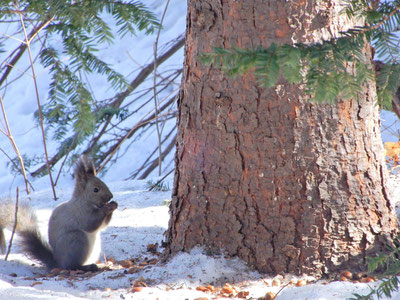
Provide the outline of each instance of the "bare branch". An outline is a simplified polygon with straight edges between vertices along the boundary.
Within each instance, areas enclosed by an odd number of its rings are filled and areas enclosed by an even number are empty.
[[[27,49],[27,43],[23,43],[16,49],[16,53],[12,59],[7,65],[6,69],[0,79],[0,86],[3,86],[2,85],[7,78],[9,74]],[[44,27],[48,22],[49,21],[42,21],[38,26],[34,27],[30,33],[28,35],[28,41],[33,37],[37,35]]]
[[[30,192],[29,186],[24,163],[23,159],[20,153],[17,145],[14,139],[9,125],[8,120],[3,101],[3,99],[0,94],[0,104],[6,129],[6,131],[1,130],[2,133],[5,134],[10,141],[15,152],[17,156],[21,166],[21,171],[25,181],[25,185],[27,194],[31,193]]]
[[[16,197],[15,212],[14,223],[12,233],[11,235],[9,244],[8,248],[5,258],[6,262],[7,261],[9,254],[11,250],[13,240],[17,225],[18,219],[17,221],[19,202],[19,189],[17,186],[16,193]]]
[[[48,173],[52,188],[54,200],[57,200],[56,192],[54,183],[49,162],[49,158],[47,149],[45,133],[43,121],[42,109],[41,108],[39,94],[34,65],[34,62],[30,46],[31,39],[39,32],[35,32],[33,36],[29,38],[27,34],[24,21],[21,13],[19,13],[20,20],[22,25],[25,36],[27,49],[28,51],[34,83],[37,103],[39,116],[40,126],[41,127],[43,144],[45,154]],[[44,23],[38,30],[38,31],[42,30],[50,23],[48,22]]]
[[[144,179],[157,167],[158,159],[156,159],[158,158],[154,159],[150,166],[149,166],[147,170],[146,169],[138,179]],[[176,134],[174,137],[163,152],[162,153],[162,158],[164,159],[172,150],[175,145],[176,141]]]
[[[144,67],[139,73],[131,82],[129,88],[122,92],[117,94],[114,98],[114,100],[109,103],[109,107],[119,108],[125,99],[130,95],[132,91],[139,87],[152,72],[154,67],[154,61]],[[164,53],[157,58],[157,65],[160,65],[182,48],[184,44],[184,36],[177,38],[175,43]],[[99,140],[108,127],[111,121],[112,115],[104,121],[103,126],[99,134],[92,140],[88,149],[86,150],[92,149]],[[66,153],[61,149],[48,161],[51,167],[55,165]],[[40,175],[44,173],[47,167],[45,164],[38,168],[38,169],[31,173],[31,176],[35,177]],[[78,133],[76,133],[72,139],[74,141],[71,145],[70,150],[74,150],[78,145],[77,140]]]

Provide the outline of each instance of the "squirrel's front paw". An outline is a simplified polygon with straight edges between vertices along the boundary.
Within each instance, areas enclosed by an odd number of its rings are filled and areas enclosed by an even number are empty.
[[[115,211],[113,210],[117,209],[118,205],[115,201],[110,201],[112,202],[107,203],[105,206],[106,209],[110,211]]]

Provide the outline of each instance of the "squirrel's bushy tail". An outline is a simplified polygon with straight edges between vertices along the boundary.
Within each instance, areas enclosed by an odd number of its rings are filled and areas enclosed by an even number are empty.
[[[16,232],[21,236],[21,245],[24,251],[28,256],[41,262],[49,269],[55,268],[56,264],[53,253],[48,243],[43,240],[38,230],[36,215],[28,205],[27,203],[21,203],[18,207]],[[15,206],[12,202],[9,201],[0,203],[0,253],[5,253],[5,241],[3,231],[4,228],[13,229],[15,218]]]
[[[45,265],[48,269],[52,269],[56,267],[56,262],[52,251],[50,247],[47,242],[43,241],[41,236],[37,229],[33,230],[29,230],[21,231],[19,233],[23,241],[21,242],[23,250],[28,256],[39,261]]]

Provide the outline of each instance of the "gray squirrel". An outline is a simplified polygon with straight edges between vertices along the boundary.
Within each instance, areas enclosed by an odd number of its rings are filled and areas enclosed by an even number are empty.
[[[49,269],[58,268],[74,270],[78,269],[86,271],[97,271],[98,267],[95,263],[99,257],[101,249],[100,242],[100,230],[107,226],[111,219],[113,211],[119,206],[113,201],[109,202],[113,196],[106,184],[96,177],[96,172],[92,162],[83,156],[76,165],[75,172],[75,186],[71,200],[63,203],[55,208],[50,218],[48,230],[49,244],[42,239],[38,229],[36,216],[32,209],[25,203],[19,205],[18,210],[16,231],[21,238],[22,249],[28,256],[39,261]],[[11,201],[0,203],[0,252],[5,253],[4,228],[12,229],[14,224],[15,206]]]

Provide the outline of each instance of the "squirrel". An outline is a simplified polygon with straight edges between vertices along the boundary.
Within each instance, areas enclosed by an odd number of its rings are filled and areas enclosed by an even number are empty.
[[[114,210],[118,207],[117,203],[111,200],[113,196],[106,184],[98,178],[92,161],[83,156],[79,160],[74,171],[75,185],[71,200],[58,205],[54,210],[50,218],[48,228],[49,244],[42,239],[38,229],[36,216],[33,210],[25,202],[18,206],[16,232],[21,238],[21,245],[24,252],[30,257],[39,261],[49,269],[58,268],[64,269],[90,271],[94,272],[99,270],[95,263],[98,259],[101,249],[100,230],[106,227],[110,221]],[[4,228],[12,228],[14,224],[14,203],[10,202],[0,203],[0,254],[5,252]]]

